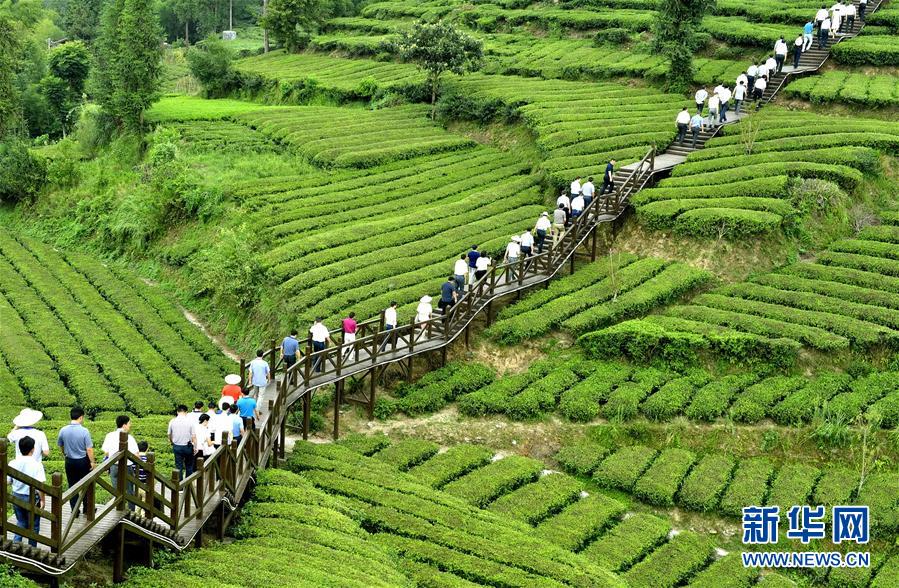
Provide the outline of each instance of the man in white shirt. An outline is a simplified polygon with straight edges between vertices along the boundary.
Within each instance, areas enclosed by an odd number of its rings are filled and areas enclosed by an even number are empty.
[[[864,22],[866,18],[867,0],[859,0],[858,9],[858,14],[861,21]]]
[[[120,415],[116,417],[116,429],[105,436],[101,449],[104,453],[104,461],[108,459],[119,450],[119,443],[120,433],[123,432],[127,434],[127,451],[136,455],[139,451],[135,438],[130,434],[131,424],[131,419],[126,415]],[[113,488],[117,488],[117,481],[120,474],[125,476],[125,472],[119,472],[118,463],[111,465],[109,470],[110,474],[110,478]],[[133,493],[133,484],[128,483],[129,493]]]
[[[766,61],[765,65],[768,75],[771,76],[775,75],[777,66],[777,62],[773,57],[769,57]],[[769,79],[770,81],[770,76]]]
[[[828,9],[827,11],[826,6],[822,5],[822,6],[817,12],[815,16],[815,24],[820,34],[821,23],[822,24],[824,20],[829,17]]]
[[[820,24],[818,40],[818,45],[819,49],[827,49],[829,41],[830,32],[832,23],[830,18],[826,17]]]
[[[842,11],[843,16],[845,20],[845,26],[848,33],[851,33],[854,26],[854,24],[857,13],[856,5],[852,2],[848,2],[844,7]]]
[[[799,35],[794,42],[793,64],[794,70],[798,69],[801,56],[803,52],[803,48],[805,40],[803,35]]]
[[[534,239],[533,235],[530,230],[525,230],[520,237],[520,248],[521,252],[526,258],[531,256],[533,248],[534,243]],[[581,198],[579,195],[577,198]]]
[[[312,342],[313,352],[323,351],[326,347],[328,341],[332,341],[329,331],[322,321],[322,317],[317,317],[309,330]],[[314,370],[321,373],[322,355],[316,355],[314,361]]]
[[[720,99],[718,98],[717,94],[712,94],[709,99],[709,126],[713,127],[717,126],[718,120]]]
[[[580,216],[583,212],[584,208],[584,201],[582,196],[578,195],[573,198],[571,202],[572,212],[572,218],[576,218]]]
[[[510,264],[507,276],[512,279],[516,279],[516,264],[521,254],[520,245],[520,238],[518,235],[514,235],[506,246],[504,261]]]
[[[733,94],[735,105],[735,114],[738,115],[741,113],[741,107],[743,102],[746,98],[747,90],[745,80],[738,80],[737,86],[735,88]]]
[[[749,83],[748,76],[744,73],[742,73],[736,78],[735,83],[735,87],[739,85],[742,82],[747,88]]]
[[[842,21],[844,6],[842,2],[838,2],[831,7],[831,28],[833,35],[839,34]]]
[[[704,87],[698,90],[695,94],[695,100],[699,114],[701,115],[705,106],[705,102],[708,97],[708,93]]]
[[[28,408],[24,408],[13,420],[14,428],[7,436],[8,442],[14,445],[16,452],[16,458],[22,457],[18,445],[20,439],[27,436],[34,440],[34,448],[33,457],[37,462],[41,462],[43,457],[48,456],[50,451],[48,441],[45,433],[34,426],[43,416],[42,412]]]
[[[384,310],[383,314],[384,330],[387,331],[393,331],[397,325],[397,301],[392,301],[389,307]],[[383,351],[387,345],[393,343],[395,340],[395,333],[390,332],[384,339],[379,350]]]
[[[756,110],[759,110],[761,106],[761,100],[767,85],[767,83],[764,77],[759,77],[756,81],[753,90],[753,98],[756,102]]]
[[[775,73],[779,73],[782,71],[784,62],[788,52],[788,47],[783,36],[781,36],[776,42],[774,48],[776,68],[775,69]]]
[[[17,457],[8,464],[8,468],[35,479],[40,482],[46,483],[46,476],[44,466],[34,455],[36,451],[34,440],[31,436],[23,436],[16,445]],[[13,504],[13,508],[18,527],[39,534],[40,526],[40,516],[33,516],[33,524],[29,527],[29,518],[31,514],[28,509]],[[32,500],[31,488],[27,483],[8,475],[3,484],[10,483],[12,495],[21,501],[28,503]],[[45,509],[45,493],[41,491],[35,491],[33,499],[38,508]],[[23,537],[15,532],[13,542],[21,542]],[[33,547],[37,547],[37,540],[29,539],[28,543]]]
[[[727,87],[722,85],[720,91],[716,94],[718,97],[720,102],[719,106],[720,116],[719,122],[724,123],[727,121],[726,114],[729,108],[729,102],[732,96],[732,92]]]
[[[464,290],[465,282],[469,267],[466,254],[462,254],[459,260],[455,260],[453,273],[456,284],[457,290],[461,294]]]
[[[566,210],[566,214],[570,213],[570,200],[564,191],[563,191],[557,199],[556,205],[561,206]]]
[[[681,145],[682,145],[688,129],[690,120],[691,118],[687,107],[684,107],[681,112],[677,115],[676,120],[677,134],[676,141]]]
[[[767,80],[769,72],[766,62],[762,62],[758,67],[758,73],[757,78],[764,78]]]
[[[581,189],[582,189],[580,180],[582,179],[579,175],[570,185],[570,194],[571,198],[573,198],[581,193]]]
[[[758,64],[753,64],[748,67],[746,74],[748,79],[747,82],[747,88],[753,87],[755,80],[758,76],[758,71],[759,67]]]
[[[258,399],[260,399],[271,379],[271,373],[269,364],[263,357],[264,353],[262,349],[257,349],[256,356],[250,363],[247,368],[250,376],[250,380],[252,395]]]
[[[536,245],[539,253],[542,253],[546,237],[548,235],[552,225],[549,219],[549,212],[543,212],[535,224],[536,240]]]
[[[198,424],[194,427],[193,444],[196,458],[207,457],[214,452],[214,448],[211,443],[211,433],[209,424],[211,420],[208,414],[205,413],[200,416]]]
[[[223,433],[227,433],[230,435],[232,428],[232,420],[229,413],[230,405],[227,398],[222,398],[219,402],[218,408],[211,419],[210,424],[213,446],[217,448],[222,445],[223,437]]]
[[[724,88],[723,84],[720,83],[714,88],[712,93],[719,96],[719,99],[721,93]]]
[[[490,258],[484,255],[477,260],[476,264],[477,268],[475,274],[476,280],[479,280],[485,276],[491,263]]]
[[[589,207],[589,206],[593,199],[595,192],[595,187],[593,183],[593,177],[589,176],[587,181],[582,187],[581,194],[584,200],[585,208]]]
[[[419,331],[416,337],[416,341],[427,332],[427,321],[429,321],[433,313],[433,308],[431,304],[432,297],[426,295],[421,298],[416,310],[415,321],[418,325]]]

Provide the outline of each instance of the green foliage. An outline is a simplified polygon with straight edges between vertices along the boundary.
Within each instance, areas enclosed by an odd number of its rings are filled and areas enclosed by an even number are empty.
[[[405,471],[427,460],[436,454],[439,448],[437,444],[429,441],[416,439],[407,439],[392,444],[382,449],[374,454],[374,458],[386,463],[402,471]]]
[[[150,0],[112,0],[104,6],[101,22],[100,34],[96,42],[97,58],[94,89],[95,99],[119,125],[130,130],[141,130],[144,123],[143,114],[158,97],[162,53],[158,17]]]
[[[102,4],[101,0],[69,0],[65,5],[65,11],[63,15],[63,20],[67,31],[77,39],[81,39],[87,41],[93,40],[99,33],[100,17],[102,10]]]
[[[731,482],[721,499],[720,508],[721,512],[728,515],[738,517],[742,515],[742,508],[753,505],[762,505],[767,493],[768,483],[774,474],[774,467],[768,459],[763,457],[759,457],[740,461]]]
[[[536,479],[543,468],[541,463],[535,460],[518,456],[510,456],[499,460],[450,482],[442,489],[451,495],[456,496],[474,505],[482,508],[500,496]]]
[[[716,509],[722,494],[729,484],[735,465],[734,459],[724,454],[706,454],[696,465],[684,481],[678,495],[678,503],[693,510],[708,512]]]
[[[657,12],[653,26],[653,49],[667,58],[670,63],[666,80],[667,87],[672,91],[683,92],[689,88],[693,78],[693,68],[692,57],[699,44],[696,33],[706,11],[713,5],[703,0],[661,0],[656,4]]]
[[[666,520],[649,514],[639,513],[627,518],[596,541],[590,544],[582,553],[590,559],[609,570],[618,571],[631,565],[642,558],[665,540],[671,528],[670,523]]]
[[[682,581],[704,567],[712,556],[713,546],[707,538],[690,531],[685,531],[680,533],[637,564],[623,575],[629,586],[647,588],[671,588],[680,585]]]
[[[820,473],[819,469],[803,464],[788,464],[782,466],[776,477],[772,482],[767,499],[767,504],[780,506],[780,512],[785,513],[793,506],[807,504]]]
[[[19,202],[30,203],[35,199],[47,181],[47,170],[44,161],[40,158],[32,154],[24,142],[11,137],[5,140],[0,141],[0,202]]]
[[[481,41],[464,33],[451,24],[443,21],[432,24],[418,21],[409,31],[404,33],[398,42],[399,53],[404,60],[415,64],[427,74],[431,94],[432,118],[436,118],[436,101],[441,76],[447,72],[459,75],[480,69],[483,53],[483,45]]]
[[[239,77],[233,66],[234,54],[227,44],[216,36],[209,36],[204,42],[193,47],[187,53],[187,59],[191,73],[203,86],[204,94],[207,98],[217,98],[226,96],[239,87]]]
[[[390,445],[390,439],[385,435],[366,435],[357,433],[353,433],[345,436],[338,440],[339,444],[347,447],[363,455],[369,456],[381,450]]]
[[[548,474],[540,477],[536,482],[528,484],[502,496],[488,506],[489,510],[522,521],[532,525],[536,525],[577,500],[583,487],[581,483],[573,478],[564,474]]]
[[[642,446],[628,446],[620,449],[610,456],[604,459],[600,465],[594,472],[593,477],[596,482],[605,487],[630,490],[638,479],[654,460],[657,454],[655,450]]]
[[[732,401],[745,387],[754,383],[757,378],[751,374],[725,376],[709,383],[698,390],[690,405],[686,410],[686,415],[693,420],[710,421],[724,414]]]
[[[19,131],[22,120],[21,106],[16,86],[15,69],[17,65],[15,57],[19,49],[19,39],[14,21],[5,14],[0,14],[0,140],[5,140],[8,135]]]
[[[410,469],[409,473],[428,486],[435,488],[441,488],[450,482],[474,470],[490,463],[494,453],[488,448],[475,445],[461,444],[450,447],[447,451],[434,456],[425,462]]]
[[[893,65],[899,65],[899,50],[896,46],[894,35],[862,35],[834,45],[831,52],[837,62],[846,65],[876,65],[880,66]]]
[[[795,391],[804,384],[804,379],[797,377],[786,377],[774,376],[751,386],[742,392],[730,410],[731,417],[736,421],[751,423],[756,422],[764,418],[775,403],[789,393]]]
[[[651,504],[662,506],[672,506],[674,502],[674,497],[696,458],[692,452],[680,449],[664,449],[649,468],[637,481],[634,486],[634,494],[642,500]]]
[[[747,588],[754,584],[759,574],[758,569],[743,566],[741,555],[737,553],[731,553],[715,561],[705,569],[693,577],[687,586],[691,588]]]
[[[399,405],[400,410],[408,415],[413,416],[435,412],[460,395],[475,391],[488,385],[492,382],[495,376],[493,370],[489,366],[478,363],[466,363],[461,365],[453,365],[451,370],[445,370],[437,377],[427,377],[428,381],[424,378],[409,390],[405,391]],[[441,370],[430,372],[428,376],[438,374]]]
[[[584,476],[591,475],[601,462],[610,452],[610,448],[605,445],[589,442],[579,444],[563,446],[555,455],[555,459],[561,464],[564,469],[570,473]]]
[[[594,493],[571,504],[554,516],[543,521],[536,527],[536,534],[558,546],[574,551],[578,550],[600,534],[624,514],[626,510],[624,504],[600,493]]]
[[[257,303],[268,278],[265,271],[255,255],[255,243],[257,236],[245,224],[235,228],[223,228],[219,230],[212,245],[203,249],[191,260],[190,267],[192,274],[193,294],[199,296],[210,296],[216,303],[236,306],[240,308],[248,308]]]
[[[290,53],[304,49],[311,35],[329,15],[330,3],[326,0],[269,0],[266,11],[260,19],[259,24],[268,30],[272,37]]]

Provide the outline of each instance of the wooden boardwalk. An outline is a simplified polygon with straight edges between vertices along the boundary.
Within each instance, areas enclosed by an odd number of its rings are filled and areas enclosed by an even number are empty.
[[[124,434],[118,451],[77,484],[63,491],[62,474],[54,472],[49,483],[41,483],[8,468],[6,440],[0,440],[0,468],[5,476],[16,478],[47,494],[45,508],[19,503],[41,518],[38,534],[17,527],[15,518],[0,519],[0,562],[57,579],[107,536],[117,532],[114,581],[123,579],[125,529],[145,539],[148,545],[159,544],[179,550],[200,542],[205,528],[214,523],[217,536],[221,537],[249,487],[256,470],[284,458],[285,431],[289,407],[300,401],[303,407],[303,438],[308,436],[312,393],[325,385],[335,385],[334,437],[339,435],[340,402],[351,400],[364,403],[372,413],[378,376],[390,365],[400,365],[408,379],[412,375],[412,361],[417,355],[438,352],[445,361],[448,346],[462,336],[467,341],[471,323],[483,312],[489,325],[493,301],[549,282],[568,264],[573,271],[578,252],[596,258],[597,227],[620,218],[633,194],[686,158],[683,148],[671,147],[663,153],[650,152],[640,161],[616,171],[614,193],[597,197],[563,235],[549,238],[543,251],[514,263],[496,263],[482,279],[471,285],[459,301],[444,315],[387,329],[382,316],[360,323],[356,342],[345,343],[337,330],[331,332],[338,345],[316,351],[308,339],[294,366],[286,367],[274,340],[264,355],[276,377],[259,398],[260,421],[238,442],[225,443],[211,455],[197,462],[197,471],[181,480],[177,471],[162,472],[155,469],[155,456],[150,452],[147,463],[128,451]],[[775,76],[762,102],[769,102],[789,77],[819,70],[830,52],[808,52],[796,70],[790,68]],[[357,399],[344,396],[344,383],[349,378],[369,377],[369,391]],[[109,466],[114,464],[127,473],[114,489],[108,477]],[[14,500],[5,483],[0,486],[0,509],[6,510]],[[73,498],[87,513],[73,519],[69,501]],[[857,19],[854,27],[839,38],[848,38],[859,33],[864,23]],[[100,505],[95,500],[98,489],[112,497]],[[25,535],[27,542],[12,542],[15,532]],[[240,376],[246,381],[247,363],[241,360]],[[717,129],[703,135],[699,148],[716,133]],[[139,482],[139,471],[146,472],[147,483]],[[869,4],[869,14],[878,8],[880,1]],[[35,549],[26,545],[29,538],[39,542]],[[137,492],[127,491],[130,483]]]

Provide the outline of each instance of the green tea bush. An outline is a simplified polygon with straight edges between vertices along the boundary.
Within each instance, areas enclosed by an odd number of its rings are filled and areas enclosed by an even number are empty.
[[[649,588],[672,588],[679,585],[687,578],[705,566],[712,556],[713,546],[709,539],[690,531],[685,531],[678,534],[629,570],[623,575],[629,586]]]
[[[468,473],[489,463],[494,454],[489,448],[475,445],[461,444],[449,448],[446,452],[437,454],[424,462],[410,469],[409,473],[417,478],[423,483],[434,488],[440,488],[452,481]]]
[[[644,401],[641,407],[641,412],[650,419],[659,421],[668,420],[683,411],[691,401],[698,387],[707,383],[708,377],[702,374],[697,376],[680,378],[670,381]]]
[[[578,551],[610,526],[626,512],[625,504],[601,494],[597,493],[573,502],[556,515],[541,522],[536,528],[536,534],[550,542],[563,548],[574,551]]]
[[[489,366],[478,363],[465,363],[450,373],[443,376],[436,380],[431,378],[429,382],[421,383],[404,393],[399,403],[400,409],[408,415],[413,416],[435,412],[460,395],[472,392],[490,384],[496,375]],[[428,375],[436,373],[431,371]]]
[[[590,544],[582,553],[590,559],[609,570],[618,571],[629,566],[642,558],[665,540],[671,528],[670,523],[664,519],[644,513],[629,516],[596,541]]]
[[[402,471],[405,471],[427,460],[436,454],[439,448],[437,444],[429,441],[416,439],[407,439],[392,444],[382,449],[373,455],[374,458],[393,466]]]
[[[859,478],[858,474],[844,467],[832,467],[825,470],[816,483],[812,497],[812,504],[829,506],[850,504],[858,486]]]
[[[557,402],[562,393],[579,381],[578,376],[569,369],[562,367],[551,372],[542,378],[530,384],[522,391],[507,400],[505,411],[511,418],[520,420],[538,418],[544,413],[555,408]]]
[[[657,454],[655,450],[642,446],[629,446],[620,449],[610,456],[604,459],[598,468],[594,471],[593,478],[601,486],[626,490],[630,490],[638,479],[654,460]]]
[[[742,390],[756,381],[757,377],[752,374],[742,374],[738,375],[729,375],[713,381],[699,389],[696,393],[690,405],[684,412],[691,420],[710,421],[723,415],[733,400]]]
[[[871,588],[887,588],[895,585],[899,580],[899,555],[894,555],[883,564],[871,583]]]
[[[678,503],[690,509],[702,512],[715,511],[725,489],[729,485],[735,466],[735,460],[729,456],[722,454],[706,454],[696,465],[684,481],[678,495]]]
[[[541,462],[531,459],[518,456],[511,456],[499,460],[450,482],[442,490],[482,508],[500,496],[536,479],[543,467]]]
[[[600,408],[600,402],[606,400],[614,387],[618,384],[628,379],[631,373],[630,368],[623,364],[608,362],[600,365],[587,377],[564,392],[561,397],[558,410],[567,418],[576,422],[587,422],[599,416]]]
[[[561,465],[564,470],[572,474],[588,476],[594,471],[603,459],[609,454],[611,450],[608,446],[597,443],[589,442],[585,442],[573,445],[565,445],[556,453],[555,458]]]
[[[662,451],[649,468],[635,483],[633,491],[638,498],[653,505],[670,506],[674,505],[674,497],[685,477],[695,461],[696,457],[692,452],[680,449],[667,449]]]
[[[894,472],[878,472],[868,476],[865,480],[855,499],[858,504],[868,505],[870,509],[871,525],[872,533],[877,534],[894,531],[899,527],[899,507],[896,503],[895,497],[899,494],[899,482]]]
[[[530,524],[536,525],[564,508],[578,499],[583,486],[578,480],[564,474],[548,474],[540,477],[536,482],[528,484],[500,497],[488,506],[489,510]]]
[[[731,516],[738,517],[742,516],[742,508],[753,505],[762,506],[768,490],[768,484],[774,473],[774,467],[768,459],[763,457],[745,459],[739,463],[735,471],[731,482],[721,499],[719,510],[724,514]]]
[[[881,36],[873,35],[863,35],[834,45],[830,52],[838,63],[849,65],[875,65],[880,66],[899,65],[899,50],[896,46],[894,37],[890,35]]]
[[[770,416],[777,422],[784,425],[799,425],[810,421],[815,411],[825,405],[826,401],[842,391],[848,384],[851,378],[847,375],[837,374],[826,374],[789,394],[770,410]]]
[[[759,575],[758,569],[750,567],[744,567],[739,553],[731,553],[722,557],[694,576],[687,585],[690,588],[748,588],[754,584]]]
[[[812,491],[821,472],[816,468],[802,464],[784,464],[771,484],[767,500],[767,505],[779,505],[781,513],[786,513],[792,506],[808,504]]]
[[[747,388],[740,395],[730,410],[731,417],[737,421],[751,423],[759,421],[766,416],[775,403],[789,393],[798,389],[805,383],[803,379],[798,377],[787,377],[775,376],[764,380]]]
[[[374,454],[389,446],[391,442],[388,436],[382,434],[368,435],[357,433],[351,433],[338,440],[339,444],[347,447],[363,455],[369,456]]]

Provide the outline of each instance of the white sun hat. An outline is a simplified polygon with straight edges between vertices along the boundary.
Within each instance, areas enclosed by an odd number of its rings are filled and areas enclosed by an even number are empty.
[[[238,374],[229,374],[225,376],[225,380],[226,384],[231,385],[236,385],[240,384],[241,378]]]
[[[43,418],[43,412],[27,408],[21,410],[19,414],[13,420],[13,424],[17,427],[29,427],[34,425]]]
[[[510,237],[512,238],[510,239],[515,242],[520,242],[520,236],[516,236],[518,235]]]
[[[432,299],[430,296],[426,295],[420,299],[420,302],[425,303],[429,303],[433,300]]]

